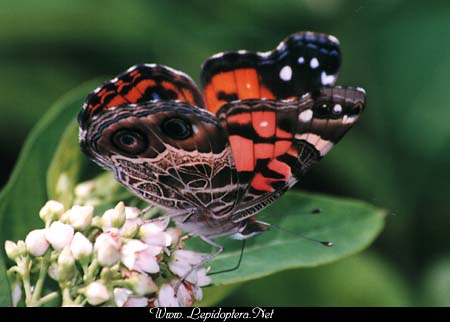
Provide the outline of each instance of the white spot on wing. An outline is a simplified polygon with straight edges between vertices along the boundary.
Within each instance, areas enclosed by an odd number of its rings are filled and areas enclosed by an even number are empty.
[[[356,89],[364,94],[366,94],[366,92],[364,88],[358,87]]]
[[[313,117],[313,113],[311,109],[309,109],[304,111],[299,114],[299,121],[305,122],[309,122],[312,118]]]
[[[323,156],[328,153],[331,148],[335,145],[331,141],[323,139],[318,135],[313,133],[304,133],[302,134],[297,134],[296,133],[295,138],[299,140],[303,140],[311,144],[319,151],[321,156]]]
[[[299,64],[303,64],[305,61],[304,57],[302,56],[298,58],[298,62]]]
[[[284,81],[290,81],[292,77],[292,69],[288,64],[281,69],[279,74],[280,78]]]
[[[343,106],[339,104],[335,104],[333,108],[333,112],[337,113],[341,113],[343,109],[342,107]]]
[[[319,63],[318,59],[314,57],[314,59],[313,57],[310,61],[310,67],[313,69],[317,69],[315,68],[319,67]]]
[[[321,81],[322,85],[334,85],[334,84],[336,80],[336,76],[332,74],[331,75],[327,75],[325,71],[322,71],[321,76]]]
[[[329,35],[328,38],[330,41],[338,45],[340,44],[339,40],[334,36],[333,35]]]
[[[267,127],[269,125],[268,121],[261,121],[259,125],[261,127]]]

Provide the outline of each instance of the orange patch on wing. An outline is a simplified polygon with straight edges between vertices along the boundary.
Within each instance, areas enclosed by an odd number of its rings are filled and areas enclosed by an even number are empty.
[[[156,86],[156,82],[153,80],[146,80],[148,79],[140,81],[138,84],[136,84],[135,88],[142,94],[144,94],[147,88]]]
[[[142,93],[140,91],[135,88],[131,88],[127,94],[123,96],[131,103],[137,103],[138,100],[142,97]]]
[[[184,93],[180,92],[179,88],[174,85],[173,83],[166,81],[162,81],[161,84],[165,89],[168,89],[174,91],[177,95],[177,99],[181,100],[182,101],[186,101],[186,99],[183,94]]]
[[[260,98],[273,99],[275,99],[275,97],[273,93],[267,88],[263,86],[261,86],[260,89]]]
[[[294,148],[291,147],[291,148],[286,152],[290,155],[296,158],[298,157],[298,151]]]
[[[249,68],[245,68],[241,69],[238,69],[234,71],[235,76],[235,80],[237,88],[237,91],[239,99],[251,99],[260,98],[259,82],[259,78],[255,69]]]
[[[235,161],[236,167],[238,171],[253,171],[254,169],[253,141],[238,135],[230,135],[229,140],[233,156]]]
[[[256,190],[258,190],[270,192],[274,190],[270,183],[277,180],[269,178],[264,177],[261,173],[258,172],[253,178],[250,186]]]
[[[240,125],[246,125],[251,123],[251,114],[248,112],[244,113],[242,113],[234,115],[229,116],[227,119],[227,123],[236,123]]]
[[[283,175],[284,179],[285,180],[286,180],[290,177],[291,173],[291,167],[287,165],[287,164],[276,159],[272,159],[269,163],[267,168],[281,175]]]
[[[265,138],[273,137],[275,135],[276,117],[275,112],[271,111],[258,111],[252,113],[252,121],[253,127],[257,134],[262,137]]]
[[[288,151],[292,144],[292,142],[290,141],[284,140],[280,140],[275,142],[274,155],[277,156],[284,154]]]
[[[187,102],[192,105],[196,105],[195,104],[194,98],[192,94],[189,90],[183,88],[182,90],[183,92],[184,97],[185,97]]]
[[[273,157],[274,145],[270,143],[257,143],[259,144],[254,144],[255,158],[256,159],[264,159],[271,158]]]
[[[119,96],[115,96],[106,106],[107,109],[111,108],[116,107],[123,104],[127,104],[128,102],[123,97]]]
[[[205,87],[204,91],[204,95],[206,103],[207,110],[213,113],[217,113],[215,112],[226,102],[222,101],[219,101],[216,94],[215,90],[212,84],[210,84]]]
[[[279,128],[277,128],[276,131],[276,137],[279,138],[290,139],[294,136],[292,134],[283,130]]]

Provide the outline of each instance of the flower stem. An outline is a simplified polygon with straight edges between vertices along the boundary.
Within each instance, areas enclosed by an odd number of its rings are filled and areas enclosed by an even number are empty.
[[[44,296],[34,303],[38,304],[35,306],[42,306],[46,303],[51,301],[55,299],[59,296],[58,292],[55,291],[55,292],[50,293]]]
[[[47,251],[42,260],[40,268],[39,274],[32,297],[32,302],[39,302],[42,290],[45,280],[47,273],[47,272],[49,265],[51,251]]]

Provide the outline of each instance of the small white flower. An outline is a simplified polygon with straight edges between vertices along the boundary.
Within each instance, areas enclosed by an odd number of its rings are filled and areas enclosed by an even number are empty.
[[[126,219],[135,219],[139,217],[142,213],[143,212],[139,209],[135,207],[125,207],[125,211]]]
[[[72,240],[74,233],[74,229],[72,226],[63,223],[59,221],[54,221],[51,225],[45,232],[45,237],[55,250],[61,250],[67,245],[69,245]]]
[[[177,296],[176,296],[180,306],[184,307],[188,307],[192,306],[195,301],[195,296],[193,291],[192,288],[188,289],[184,283],[181,283],[179,287],[177,292]]]
[[[125,212],[125,207],[123,202],[119,202],[116,206],[115,208],[106,210],[102,217],[102,227],[103,231],[107,231],[113,227],[117,228],[121,228],[124,225],[126,217]]]
[[[132,291],[126,288],[116,288],[113,290],[114,300],[114,301],[117,307],[121,307],[125,304],[132,293]]]
[[[103,303],[109,300],[110,296],[108,290],[105,285],[104,286],[101,282],[95,281],[97,282],[93,282],[88,285],[85,294],[86,298],[89,304],[94,305],[98,305]]]
[[[148,305],[148,298],[144,297],[140,297],[132,296],[128,298],[128,299],[124,304],[123,306],[126,307],[147,307]]]
[[[58,257],[58,264],[57,268],[58,274],[58,281],[61,281],[70,279],[75,269],[75,260],[71,252],[69,245],[67,245],[62,251]]]
[[[138,240],[128,240],[122,247],[121,254],[121,260],[124,265],[130,270],[134,270],[142,272],[153,273],[159,272],[159,266],[156,257],[161,251],[161,247],[150,246]]]
[[[115,264],[119,261],[121,256],[120,249],[121,245],[120,240],[120,236],[117,231],[111,230],[112,231],[105,232],[99,235],[96,240],[94,245],[94,249],[97,255],[97,259],[102,266],[111,266]]]
[[[14,307],[16,307],[21,299],[22,297],[22,290],[21,283],[18,281],[14,281],[11,286],[11,290],[12,290],[11,294],[12,298],[12,303]]]
[[[155,304],[160,307],[179,307],[179,303],[177,297],[176,299],[174,288],[169,284],[163,284],[160,289],[158,295],[158,297]]]
[[[46,238],[46,230],[44,229],[38,229],[30,232],[27,236],[25,240],[26,248],[29,253],[34,256],[42,256],[47,250],[49,246],[49,244]]]
[[[6,254],[11,260],[15,260],[15,259],[19,254],[19,248],[16,243],[13,242],[9,240],[5,241],[5,250]]]
[[[164,231],[168,225],[169,219],[167,218],[162,218],[160,219],[152,220],[145,223],[140,227],[138,236],[146,243],[150,245],[165,247],[170,246],[172,242],[172,238],[170,234]]]
[[[40,218],[45,222],[53,220],[60,217],[64,212],[64,207],[62,203],[52,200],[50,200],[46,202],[46,203],[41,209],[39,213]]]
[[[202,300],[203,296],[201,287],[197,286],[194,286],[194,290],[193,288],[195,300],[199,301]]]
[[[90,225],[91,222],[93,217],[94,208],[91,206],[82,206],[74,205],[68,212],[68,220],[69,224],[77,230],[83,230]]]
[[[73,255],[76,260],[81,260],[81,261],[89,259],[91,255],[93,250],[93,246],[91,242],[81,233],[77,231],[74,236],[71,243],[71,251]]]
[[[208,270],[204,268],[201,268],[196,271],[196,283],[193,283],[200,287],[206,286],[210,284],[211,284],[211,276],[210,278],[207,274]]]
[[[171,245],[175,246],[176,245],[177,245],[179,241],[182,234],[182,230],[178,227],[170,227],[165,231],[170,235],[171,239]]]
[[[132,271],[129,275],[128,281],[131,285],[134,293],[135,295],[142,296],[150,294],[155,292],[159,289],[158,288],[149,275],[142,273],[134,271]]]
[[[198,283],[198,277],[202,278],[202,283],[210,282],[208,278],[204,272],[199,270],[193,270],[196,266],[200,265],[205,258],[206,254],[198,253],[188,250],[177,250],[173,252],[173,254],[169,266],[170,270],[174,273],[180,277],[184,278],[191,283],[196,284]],[[189,273],[188,277],[185,275]],[[197,274],[200,272],[200,275]],[[210,283],[204,284],[206,285]]]

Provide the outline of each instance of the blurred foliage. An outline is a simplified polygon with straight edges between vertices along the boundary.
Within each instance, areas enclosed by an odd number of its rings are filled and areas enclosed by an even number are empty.
[[[1,183],[7,179],[26,135],[57,98],[72,88],[87,80],[100,77],[106,79],[134,64],[142,62],[157,62],[185,71],[197,81],[202,61],[211,54],[228,49],[269,50],[290,33],[301,30],[315,30],[333,34],[340,38],[344,60],[338,84],[364,87],[368,94],[368,106],[360,122],[330,154],[298,185],[300,189],[358,198],[391,210],[396,215],[388,217],[385,231],[372,250],[380,260],[374,267],[374,273],[381,279],[397,281],[399,275],[406,287],[384,288],[388,298],[394,298],[392,305],[415,304],[450,305],[444,301],[435,301],[448,270],[433,268],[450,255],[450,247],[447,236],[450,229],[449,202],[450,156],[450,91],[446,88],[450,82],[450,4],[446,1],[368,0],[297,0],[275,1],[264,0],[190,1],[86,1],[50,0],[18,2],[0,0],[0,67],[2,71],[0,111],[0,141]],[[301,284],[310,285],[301,277],[309,275],[305,269],[266,281],[272,286],[280,284],[289,285],[297,275]],[[298,304],[327,304],[325,294],[318,291],[313,303],[298,300]],[[346,293],[338,293],[348,297],[340,302],[349,305],[361,305],[359,300]],[[336,269],[333,280],[349,278],[345,271]],[[245,305],[244,295],[233,293],[234,300]],[[373,298],[373,305],[384,304]],[[330,265],[330,270],[344,263]],[[292,290],[293,297],[300,291]]]

